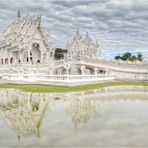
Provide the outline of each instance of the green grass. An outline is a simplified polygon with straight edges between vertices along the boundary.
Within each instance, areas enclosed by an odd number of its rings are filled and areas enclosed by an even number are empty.
[[[88,90],[97,89],[109,86],[126,85],[137,85],[148,86],[148,82],[108,82],[108,83],[92,84],[91,85],[77,86],[66,87],[62,86],[56,86],[40,85],[36,85],[20,84],[0,84],[0,88],[12,88],[19,89],[30,92],[64,92],[81,91]]]

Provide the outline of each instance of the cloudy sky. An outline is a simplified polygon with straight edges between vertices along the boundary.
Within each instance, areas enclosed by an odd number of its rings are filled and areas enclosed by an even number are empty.
[[[144,57],[148,60],[148,0],[0,0],[0,31],[4,30],[10,23],[16,19],[16,15],[18,8],[21,12],[22,16],[28,15],[42,15],[42,23],[45,29],[51,37],[53,42],[56,47],[65,47],[67,42],[72,38],[77,27],[79,28],[83,36],[87,30],[93,40],[98,40],[103,54],[110,57],[126,51],[135,53],[139,52],[143,53]]]

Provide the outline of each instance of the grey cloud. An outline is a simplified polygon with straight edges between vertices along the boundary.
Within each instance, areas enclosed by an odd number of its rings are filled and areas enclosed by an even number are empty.
[[[1,29],[2,24],[8,24],[16,19],[16,13],[19,8],[24,16],[29,12],[30,15],[42,15],[42,22],[44,27],[48,32],[53,39],[55,46],[61,47],[65,47],[66,43],[71,39],[77,27],[84,32],[89,31],[92,36],[93,40],[99,40],[101,46],[104,50],[113,49],[119,50],[128,48],[135,49],[142,49],[148,47],[148,1],[144,0],[98,0],[8,0],[0,0],[0,19]]]
[[[108,1],[109,0],[98,0],[100,1],[96,0],[72,0],[70,1],[66,0],[68,1],[59,0],[57,1],[52,1],[52,3],[59,6],[60,5],[67,8],[72,8],[78,6],[84,5],[88,5],[93,3],[97,3],[100,2],[100,3]]]

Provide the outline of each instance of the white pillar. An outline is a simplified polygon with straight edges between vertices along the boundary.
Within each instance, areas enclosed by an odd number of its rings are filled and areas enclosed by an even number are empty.
[[[85,75],[85,66],[81,66],[81,70],[82,74],[80,75]]]
[[[94,75],[98,75],[97,74],[98,69],[96,67],[94,70]]]

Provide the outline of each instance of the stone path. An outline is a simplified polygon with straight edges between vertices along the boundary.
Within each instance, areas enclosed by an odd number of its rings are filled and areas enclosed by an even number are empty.
[[[95,84],[107,82],[111,82],[113,80],[103,81],[94,81],[80,82],[67,82],[69,83],[65,82],[53,82],[55,81],[51,82],[47,82],[43,81],[45,82],[41,81],[22,81],[10,80],[6,80],[0,79],[0,84],[38,84],[45,85],[49,85],[53,86],[51,85],[58,86],[73,86],[82,85]]]

